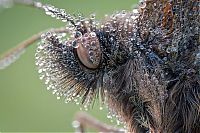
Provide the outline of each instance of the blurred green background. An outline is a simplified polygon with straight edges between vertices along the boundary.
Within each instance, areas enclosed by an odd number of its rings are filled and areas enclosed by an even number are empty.
[[[71,125],[75,113],[80,110],[78,106],[72,103],[66,105],[63,100],[56,100],[56,96],[52,95],[50,91],[47,91],[45,86],[41,80],[40,82],[35,63],[34,55],[35,53],[36,45],[30,46],[18,61],[13,64],[6,69],[0,71],[0,132],[39,132],[72,132],[74,131]],[[42,11],[28,7],[18,5],[8,9],[0,10],[0,54],[11,48],[20,42],[34,34],[46,29],[54,27],[61,27],[65,24],[48,16]],[[125,9],[131,11],[135,5],[137,0],[128,0],[124,1],[120,0],[56,0],[52,1],[44,0],[41,2],[51,4],[61,8],[65,8],[70,13],[81,13],[87,16],[92,13],[96,13],[97,19],[102,19],[105,14],[110,14],[116,11]],[[94,107],[87,112],[105,123],[110,123],[110,120],[106,118],[107,112],[106,108],[103,110],[99,110],[98,101]],[[111,124],[115,125],[115,123],[111,123]]]

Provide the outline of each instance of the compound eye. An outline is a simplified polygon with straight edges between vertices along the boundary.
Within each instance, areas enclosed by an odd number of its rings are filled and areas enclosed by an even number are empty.
[[[79,46],[77,49],[77,54],[79,59],[84,66],[88,68],[93,69],[97,68],[99,66],[101,57],[101,53],[100,44],[95,32],[91,32],[89,33],[85,33],[80,41],[79,42],[78,40]]]

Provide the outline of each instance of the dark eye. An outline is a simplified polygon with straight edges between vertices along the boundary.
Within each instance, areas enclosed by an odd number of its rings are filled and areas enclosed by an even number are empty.
[[[77,51],[77,54],[79,59],[83,65],[87,67],[92,69],[96,69],[99,66],[101,57],[100,43],[99,42],[95,32],[88,33],[86,33],[83,37],[79,39],[76,43],[80,43],[78,44],[79,46],[76,51]]]

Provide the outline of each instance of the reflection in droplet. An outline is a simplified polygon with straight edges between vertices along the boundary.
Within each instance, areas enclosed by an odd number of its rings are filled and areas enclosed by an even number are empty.
[[[78,48],[79,46],[80,45],[76,42],[78,41],[72,41],[72,47],[74,48]]]

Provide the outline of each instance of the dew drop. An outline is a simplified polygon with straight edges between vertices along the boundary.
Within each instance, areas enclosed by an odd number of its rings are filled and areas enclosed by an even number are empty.
[[[104,110],[103,109],[102,105],[101,107],[99,107],[100,110]]]
[[[67,22],[67,19],[62,19],[62,22]]]
[[[65,33],[60,34],[63,36],[61,37],[64,37],[68,34]]]
[[[41,8],[43,6],[41,2],[34,2],[34,6],[35,6],[39,8]]]
[[[72,96],[75,97],[76,95],[76,93],[73,93]]]
[[[110,119],[113,117],[109,114],[107,114],[107,118]]]
[[[93,62],[94,61],[94,57],[93,56],[89,56],[89,59]]]
[[[78,48],[79,46],[79,44],[75,41],[72,42],[72,47],[74,48]]]
[[[50,87],[47,87],[47,90],[50,90]]]
[[[74,121],[73,120],[72,125],[75,129],[80,127],[80,122],[76,121]]]
[[[68,27],[65,27],[71,31],[73,31],[75,28],[73,25],[69,24]]]
[[[146,3],[145,2],[141,4],[140,7],[140,8],[144,9],[146,7]]]
[[[127,127],[128,126],[124,125],[124,129],[127,129]]]
[[[67,99],[66,101],[65,99],[65,103],[68,103]]]
[[[70,102],[72,99],[70,98],[66,99]]]
[[[95,36],[96,38],[96,33],[95,32],[91,32],[90,35],[90,36],[94,38]]]
[[[77,38],[81,38],[82,37],[82,33],[78,31],[76,31],[74,37]]]
[[[52,16],[53,18],[57,16],[55,14],[51,14],[51,18]]]
[[[47,14],[45,15],[52,15],[52,12],[48,11],[44,12]]]
[[[53,96],[56,92],[56,90],[53,90],[52,92]]]
[[[89,51],[89,56],[94,56],[94,52],[93,51]]]
[[[40,69],[39,68],[38,73],[42,73],[42,71],[44,70]]]
[[[41,81],[44,77],[44,75],[41,75],[40,78]]]
[[[96,16],[95,14],[91,14],[90,17],[90,19],[94,20]]]
[[[116,120],[117,125],[120,125],[121,122],[118,120]]]

